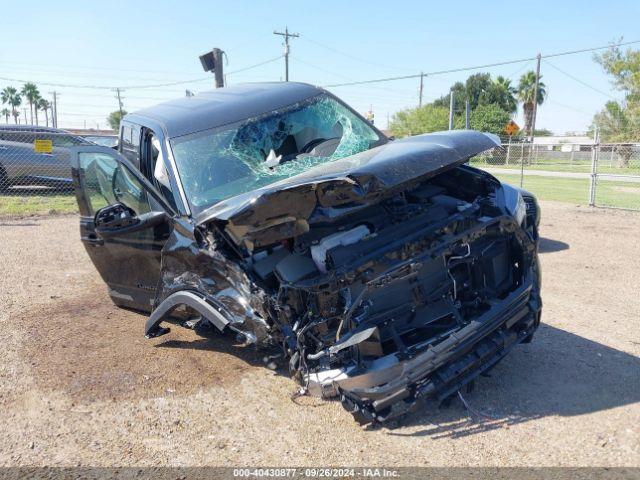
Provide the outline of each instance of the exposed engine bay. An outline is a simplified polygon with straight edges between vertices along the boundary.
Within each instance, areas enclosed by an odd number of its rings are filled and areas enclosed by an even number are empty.
[[[464,168],[457,168],[375,204],[354,209],[346,207],[347,213],[334,212],[332,218],[319,218],[310,224],[307,232],[242,253],[233,228],[211,232],[220,251],[220,240],[229,243],[222,250],[244,264],[264,300],[266,336],[256,339],[254,330],[245,331],[243,325],[234,325],[235,329],[254,341],[281,345],[288,359],[291,374],[315,394],[329,396],[337,394],[336,379],[354,377],[380,362],[398,364],[433,348],[486,312],[521,286],[532,261],[532,243],[511,217],[503,213],[496,203],[496,185],[489,178],[475,175]],[[262,244],[257,233],[252,244]]]
[[[540,319],[540,309],[535,200],[523,200],[522,194],[486,173],[462,164],[463,152],[457,166],[425,162],[422,143],[434,137],[423,136],[380,149],[401,149],[404,155],[375,164],[376,148],[352,157],[350,165],[360,165],[364,157],[371,169],[350,167],[348,176],[315,175],[319,180],[269,188],[235,201],[230,207],[223,203],[197,227],[193,244],[186,240],[178,227],[163,251],[163,276],[157,304],[146,325],[147,336],[161,335],[160,323],[178,304],[195,311],[219,329],[234,331],[244,344],[280,347],[292,374],[310,394],[326,397],[338,395],[346,409],[361,423],[384,421],[411,408],[421,396],[445,398],[497,363],[518,343],[530,341]],[[398,157],[397,169],[387,166]],[[466,139],[474,132],[457,134]]]

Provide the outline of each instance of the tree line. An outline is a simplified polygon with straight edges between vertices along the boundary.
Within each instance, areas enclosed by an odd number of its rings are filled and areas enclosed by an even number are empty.
[[[629,49],[623,52],[619,47],[614,46],[600,55],[594,55],[594,60],[601,65],[606,73],[612,77],[613,85],[624,94],[622,100],[612,100],[607,102],[602,110],[594,115],[590,129],[592,133],[598,128],[601,141],[610,142],[640,142],[640,50]]]
[[[42,97],[38,88],[34,83],[26,82],[20,91],[12,86],[5,87],[0,93],[0,97],[3,107],[0,113],[5,120],[5,123],[9,124],[9,118],[13,117],[15,124],[18,124],[18,118],[20,115],[19,108],[25,100],[29,104],[30,116],[30,123],[34,125],[39,125],[38,111],[44,112],[46,126],[49,126],[49,113],[53,114],[51,103],[46,99]],[[27,121],[25,117],[24,121],[25,125]],[[35,115],[35,124],[34,121],[34,113]]]
[[[479,73],[469,76],[465,82],[457,82],[450,88],[450,94],[445,95],[428,104],[420,107],[401,110],[392,117],[389,128],[395,136],[406,136],[448,129],[450,97],[454,98],[454,128],[465,128],[465,103],[469,101],[470,115],[470,128],[503,135],[505,126],[518,110],[518,105],[522,104],[525,122],[523,131],[525,135],[530,135],[533,122],[534,103],[542,105],[547,95],[546,85],[540,80],[536,94],[535,89],[536,73],[530,70],[521,76],[517,87],[511,86],[511,80],[501,76],[494,78],[488,73]]]

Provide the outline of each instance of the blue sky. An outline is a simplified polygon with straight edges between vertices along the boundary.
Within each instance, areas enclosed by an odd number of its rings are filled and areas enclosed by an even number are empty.
[[[287,27],[302,36],[291,43],[290,79],[322,85],[479,65],[607,44],[623,36],[625,41],[640,40],[637,22],[640,12],[640,1],[586,2],[524,2],[326,1],[216,2],[178,1],[130,2],[42,1],[20,2],[2,0],[3,29],[0,53],[0,78],[33,80],[47,96],[55,88],[59,93],[59,127],[105,127],[107,114],[118,106],[110,87],[123,86],[125,108],[130,111],[183,95],[186,88],[196,92],[210,88],[214,82],[202,70],[197,56],[216,45],[227,52],[229,62],[225,70],[232,72],[281,55],[282,39],[271,32]],[[549,91],[548,102],[538,111],[538,125],[560,133],[586,130],[593,114],[610,98],[620,97],[589,53],[543,60],[541,73]],[[378,126],[385,128],[387,116],[400,109],[417,105],[419,79],[330,89],[362,113],[373,106]],[[283,59],[228,76],[228,84],[251,81],[280,80],[284,75]],[[425,102],[446,93],[450,85],[475,71],[426,77],[425,82]],[[535,61],[479,70],[512,78],[514,84],[524,71],[535,68]],[[192,79],[199,81],[173,87],[133,88],[145,85]],[[552,67],[560,68],[594,88],[589,88]],[[0,80],[0,88],[10,84],[20,87],[20,82]],[[93,89],[75,87],[79,85],[102,87]]]

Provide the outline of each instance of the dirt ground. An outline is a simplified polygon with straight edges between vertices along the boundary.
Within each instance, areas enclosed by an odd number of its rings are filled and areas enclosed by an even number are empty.
[[[365,428],[358,426],[338,402],[306,398],[290,400],[296,385],[287,377],[264,367],[259,351],[235,348],[229,339],[215,334],[205,337],[176,326],[169,335],[151,341],[143,339],[144,316],[115,308],[79,240],[76,216],[0,220],[0,329],[0,465],[118,466],[133,465],[372,465],[503,466],[507,465],[640,466],[640,217],[639,213],[594,209],[547,202],[542,204],[543,323],[532,344],[519,346],[466,396],[471,406],[495,418],[483,422],[472,420],[459,400],[446,409],[427,402],[415,414],[387,427]]]

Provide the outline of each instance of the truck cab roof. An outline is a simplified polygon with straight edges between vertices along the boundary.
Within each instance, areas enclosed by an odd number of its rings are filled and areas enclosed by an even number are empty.
[[[202,92],[194,96],[184,97],[169,101],[128,114],[124,120],[144,124],[144,118],[162,126],[168,138],[173,138],[218,127],[282,108],[292,104],[325,92],[322,88],[303,83],[289,82],[266,82],[241,84],[215,90]]]

